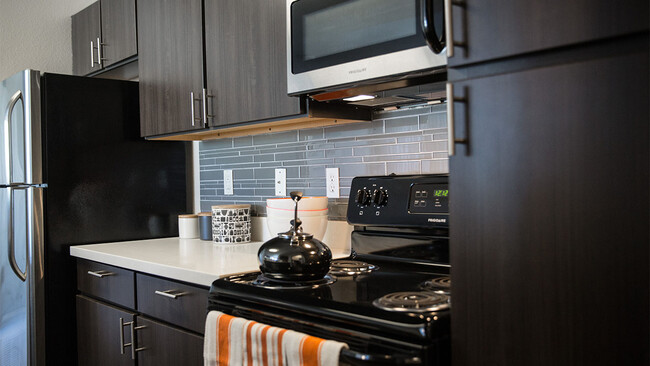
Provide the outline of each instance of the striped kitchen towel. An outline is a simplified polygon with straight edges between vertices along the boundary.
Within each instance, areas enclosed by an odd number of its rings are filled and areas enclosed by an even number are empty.
[[[326,340],[290,330],[274,327],[242,318],[232,316],[216,311],[210,311],[206,320],[204,348],[204,366],[339,366],[339,354],[343,348],[349,347],[344,343]]]

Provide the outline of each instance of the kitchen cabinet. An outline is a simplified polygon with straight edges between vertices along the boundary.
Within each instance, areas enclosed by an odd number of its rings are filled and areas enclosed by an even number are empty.
[[[101,69],[97,54],[97,40],[101,38],[101,25],[100,6],[99,2],[95,2],[80,12],[72,16],[71,20],[72,34],[73,75],[85,75]]]
[[[138,345],[146,349],[138,353],[138,366],[162,366],[167,365],[171,366],[184,365],[203,365],[203,352],[204,338],[198,335],[140,316],[137,322],[139,326],[143,327],[138,333]]]
[[[500,0],[496,1],[468,0],[454,1],[453,12],[454,56],[448,60],[449,66],[453,67],[537,51],[620,36],[648,30],[649,3],[645,0],[630,0],[623,2],[582,0],[562,1],[564,0],[534,1]]]
[[[77,295],[77,334],[78,356],[79,365],[136,365],[168,365],[201,365],[203,361],[203,333],[205,317],[207,312],[207,289],[172,280],[155,277],[125,269],[85,260],[78,260],[77,269],[79,290],[81,294]]]
[[[449,95],[455,114],[456,139],[467,138],[467,144],[457,144],[457,155],[450,157],[450,191],[454,193],[450,215],[454,218],[450,233],[453,287],[452,340],[454,365],[648,365],[649,319],[649,201],[650,179],[648,34],[566,51],[552,59],[516,61],[515,69],[506,73],[501,65],[498,72],[478,77],[471,72],[455,74],[453,98]],[[520,67],[528,61],[532,67]]]
[[[175,1],[171,0],[140,0],[137,2],[139,55],[140,119],[142,136],[149,136],[184,131],[203,129],[201,105],[197,105],[201,100],[203,85],[203,53],[202,0]]]
[[[150,0],[141,0],[137,2],[138,24],[140,102],[141,110],[141,136],[160,139],[198,140],[226,136],[224,127],[232,128],[245,134],[275,131],[296,127],[298,122],[303,127],[315,127],[314,123],[331,124],[347,121],[370,120],[370,112],[345,106],[324,111],[321,105],[310,109],[302,98],[287,97],[286,76],[286,37],[285,0],[191,0],[186,2]],[[262,124],[264,128],[251,132]]]
[[[283,0],[249,0],[205,1],[205,55],[203,51],[204,30],[201,0],[194,0],[182,3],[171,1],[143,0],[138,2],[140,52],[139,57],[141,98],[141,131],[143,136],[149,136],[201,129],[209,126],[224,125],[302,113],[300,99],[288,97],[286,90],[286,37]],[[202,95],[204,88],[210,97]]]
[[[135,321],[135,313],[91,299],[77,294],[76,308],[77,318],[78,360],[80,365],[108,366],[117,365],[135,365],[135,361],[131,356],[130,348],[123,348],[122,346],[132,342],[129,325],[121,326],[123,324]],[[121,348],[126,351],[120,352]]]
[[[286,37],[285,0],[206,0],[205,5],[205,18],[211,20],[205,23],[206,58],[207,68],[207,87],[212,95],[213,107],[211,125],[215,126],[301,114],[300,98],[287,96]]]
[[[73,75],[85,75],[97,72],[116,64],[137,54],[137,45],[135,7],[135,0],[102,0],[92,4],[85,9],[72,16],[72,39],[73,61]]]

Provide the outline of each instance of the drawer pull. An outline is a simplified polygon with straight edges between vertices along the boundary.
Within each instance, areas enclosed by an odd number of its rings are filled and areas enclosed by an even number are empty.
[[[156,289],[155,294],[170,298],[175,299],[179,297],[183,296],[187,293],[181,292],[177,292],[175,293],[173,292],[177,290],[171,290],[159,291],[157,290]]]
[[[103,278],[103,277],[115,275],[116,274],[109,271],[104,270],[100,270],[98,271],[89,271],[87,272],[88,274],[99,278]]]

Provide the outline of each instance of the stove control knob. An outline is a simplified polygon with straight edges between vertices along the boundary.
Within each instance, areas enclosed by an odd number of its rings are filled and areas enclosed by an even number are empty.
[[[370,192],[364,189],[360,189],[357,191],[356,198],[356,203],[363,206],[368,205],[371,199],[371,195]]]
[[[372,198],[372,202],[376,205],[378,206],[382,206],[386,205],[387,201],[388,194],[387,193],[384,189],[379,188],[379,189],[374,190]]]

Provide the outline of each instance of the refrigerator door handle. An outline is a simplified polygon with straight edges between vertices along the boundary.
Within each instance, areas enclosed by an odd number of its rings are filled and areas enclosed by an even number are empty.
[[[9,211],[8,242],[8,255],[10,266],[15,274],[21,281],[26,282],[26,272],[21,271],[16,261],[15,254],[15,245],[13,227],[13,189],[15,188],[8,187],[9,197]]]
[[[13,116],[13,111],[15,106],[19,100],[23,100],[23,94],[21,90],[17,90],[13,95],[10,100],[6,110],[5,121],[5,133],[4,133],[6,141],[5,144],[5,165],[7,170],[7,174],[8,182],[11,185],[13,182],[13,174],[11,152],[12,154],[12,143],[11,124],[11,120]]]

